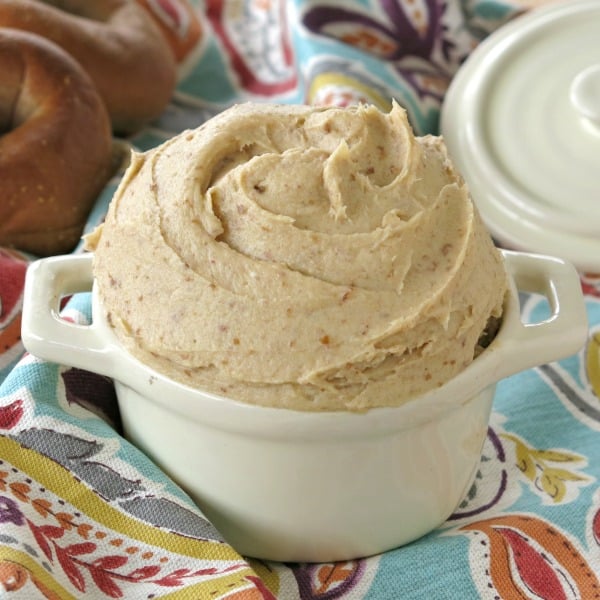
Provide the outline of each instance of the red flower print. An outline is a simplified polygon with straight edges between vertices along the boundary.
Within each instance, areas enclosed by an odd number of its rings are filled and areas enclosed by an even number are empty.
[[[505,600],[534,597],[546,600],[559,600],[569,597],[594,598],[600,585],[600,581],[583,552],[578,549],[567,535],[542,518],[525,515],[508,514],[469,524],[460,529],[472,532],[472,548],[483,553],[477,559],[477,563],[487,562],[484,578],[488,579],[487,586],[496,590],[498,596]],[[483,533],[487,540],[481,538]]]
[[[23,405],[23,401],[19,399],[8,405],[0,407],[0,429],[8,430],[14,428],[20,420],[24,412]]]

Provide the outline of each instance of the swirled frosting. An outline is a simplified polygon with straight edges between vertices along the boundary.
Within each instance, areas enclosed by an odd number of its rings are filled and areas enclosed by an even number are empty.
[[[241,104],[225,111],[195,130],[186,131],[147,153],[136,153],[114,197],[104,224],[87,239],[88,248],[94,250],[94,274],[106,318],[125,348],[144,363],[171,378],[191,386],[248,403],[305,410],[362,410],[379,406],[394,406],[447,381],[474,360],[479,340],[489,321],[500,317],[507,285],[502,258],[482,223],[462,179],[453,167],[440,137],[414,137],[404,110],[395,104],[388,114],[370,106],[342,108]]]

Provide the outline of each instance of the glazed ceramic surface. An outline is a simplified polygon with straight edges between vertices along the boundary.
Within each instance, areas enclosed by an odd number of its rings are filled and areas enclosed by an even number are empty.
[[[598,272],[600,268],[600,213],[597,200],[600,193],[600,3],[596,0],[572,0],[567,2],[553,2],[514,19],[485,39],[461,66],[446,93],[440,119],[441,132],[453,161],[464,177],[483,218],[494,237],[507,247],[562,256],[583,271]]]
[[[23,338],[26,348],[38,357],[104,374],[114,379],[126,436],[186,490],[222,534],[241,554],[279,561],[325,562],[363,557],[405,544],[432,530],[449,517],[466,492],[478,466],[497,382],[513,373],[570,355],[582,347],[588,330],[578,274],[572,266],[558,259],[522,253],[503,252],[511,282],[501,329],[492,344],[461,374],[439,388],[398,407],[374,409],[364,413],[334,412],[304,412],[253,406],[190,389],[151,370],[123,350],[104,319],[98,296],[93,292],[93,324],[84,327],[60,319],[59,300],[67,294],[92,290],[91,255],[72,255],[39,260],[28,270],[23,311]],[[521,323],[518,291],[536,292],[547,296],[551,315],[540,323]]]

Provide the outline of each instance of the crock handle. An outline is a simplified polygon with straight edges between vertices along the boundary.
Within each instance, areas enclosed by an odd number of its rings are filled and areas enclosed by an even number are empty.
[[[92,267],[92,255],[88,253],[77,255],[56,256],[37,260],[28,267],[25,280],[22,317],[22,339],[26,350],[36,357],[58,363],[93,371],[102,374],[111,375],[113,347],[104,340],[94,325],[80,325],[62,319],[59,315],[61,299],[75,293],[91,291],[93,282]]]
[[[507,351],[506,370],[511,372],[501,374],[505,376],[538,365],[565,358],[579,351],[586,341],[588,330],[587,314],[582,292],[580,276],[575,268],[569,263],[558,258],[526,253],[503,251],[508,272],[512,275],[517,291],[539,293],[547,298],[551,313],[549,317],[537,323],[522,323],[520,315],[514,315],[504,324],[512,330],[506,337],[511,347]],[[508,365],[518,365],[518,370]]]

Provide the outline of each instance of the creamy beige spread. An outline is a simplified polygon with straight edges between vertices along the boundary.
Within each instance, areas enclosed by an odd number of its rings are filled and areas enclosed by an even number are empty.
[[[503,263],[439,137],[414,137],[404,110],[395,104],[388,114],[367,105],[345,109],[244,104],[225,111],[195,130],[186,131],[147,153],[136,153],[113,199],[104,225],[87,238],[88,249],[94,250],[94,274],[107,319],[125,348],[147,365],[184,384],[249,403],[306,410],[360,410],[380,406],[395,406],[452,378],[474,359],[479,339],[489,319],[500,317],[507,285]]]

